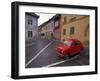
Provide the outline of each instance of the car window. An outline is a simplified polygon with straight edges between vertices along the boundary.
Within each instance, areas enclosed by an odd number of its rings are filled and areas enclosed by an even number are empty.
[[[71,42],[67,41],[66,41],[63,43],[67,46],[71,46]]]
[[[74,42],[70,45],[73,46],[77,46],[81,44],[80,42]]]
[[[76,42],[76,45],[81,45],[81,43],[80,42]]]
[[[71,46],[76,46],[76,43],[74,42],[72,42]]]

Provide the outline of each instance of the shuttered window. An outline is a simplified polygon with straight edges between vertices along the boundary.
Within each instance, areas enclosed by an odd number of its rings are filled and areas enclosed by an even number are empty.
[[[72,27],[70,29],[70,35],[74,34],[75,33],[75,29],[76,28]]]
[[[29,38],[32,37],[32,31],[28,31],[28,36]]]

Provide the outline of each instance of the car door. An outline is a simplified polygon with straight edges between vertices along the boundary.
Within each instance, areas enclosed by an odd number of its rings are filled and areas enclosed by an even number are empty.
[[[80,52],[80,46],[78,42],[72,42],[71,49],[71,54],[73,55]]]
[[[81,44],[78,40],[76,43],[77,50],[76,48],[76,53],[79,53],[81,49]]]

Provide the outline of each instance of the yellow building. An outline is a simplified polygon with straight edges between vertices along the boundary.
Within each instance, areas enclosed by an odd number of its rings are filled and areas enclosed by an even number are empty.
[[[83,15],[61,15],[60,25],[61,29],[61,40],[65,40],[69,38],[74,38],[80,40],[82,42],[84,46],[88,47],[89,45],[89,16]]]

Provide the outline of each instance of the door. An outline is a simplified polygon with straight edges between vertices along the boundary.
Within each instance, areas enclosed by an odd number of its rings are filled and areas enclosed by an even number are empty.
[[[71,46],[71,54],[73,55],[79,53],[81,48],[80,47],[80,43],[78,42],[73,42]]]

